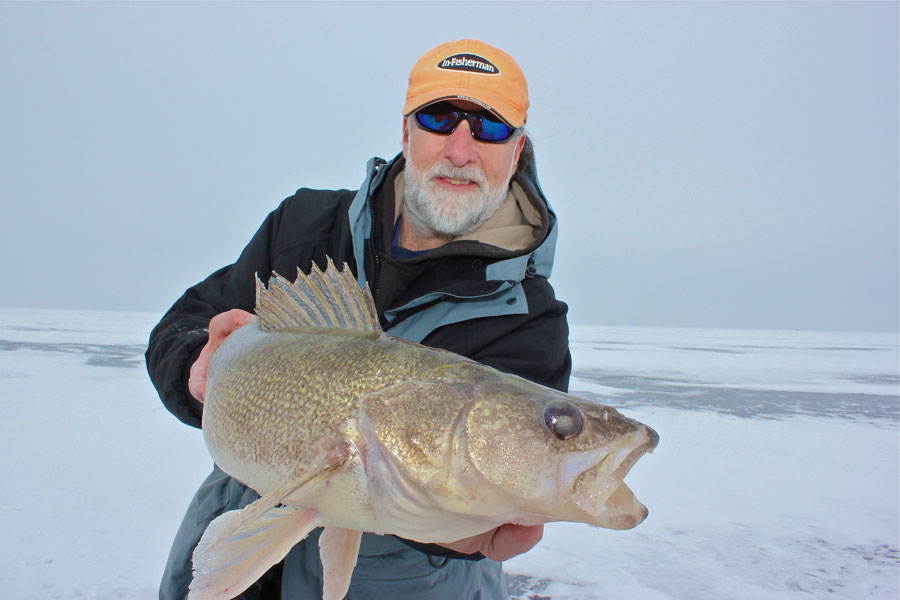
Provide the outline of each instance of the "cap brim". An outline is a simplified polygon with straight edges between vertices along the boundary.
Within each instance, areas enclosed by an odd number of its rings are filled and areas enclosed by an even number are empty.
[[[482,90],[472,90],[455,87],[453,88],[440,88],[427,91],[407,98],[403,111],[405,117],[428,105],[439,101],[455,99],[474,102],[495,113],[512,126],[518,128],[524,125],[526,114],[498,96],[488,93]]]

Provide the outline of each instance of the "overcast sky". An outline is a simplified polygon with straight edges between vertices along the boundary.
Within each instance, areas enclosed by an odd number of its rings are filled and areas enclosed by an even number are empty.
[[[392,157],[400,150],[401,114],[409,69],[423,52],[444,41],[474,36],[505,49],[517,59],[528,77],[532,106],[528,119],[544,189],[561,222],[553,282],[576,324],[803,329],[898,330],[898,227],[898,3],[482,3],[68,4],[0,2],[0,253],[0,306],[115,309],[162,312],[190,285],[235,259],[267,213],[298,187],[357,188],[370,156]]]

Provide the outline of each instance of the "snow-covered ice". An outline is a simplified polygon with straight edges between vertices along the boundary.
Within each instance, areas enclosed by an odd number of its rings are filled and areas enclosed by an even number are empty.
[[[615,406],[658,430],[661,440],[655,453],[639,460],[627,480],[651,513],[647,521],[634,530],[618,532],[565,523],[548,524],[544,540],[532,551],[508,562],[505,569],[518,577],[520,597],[547,597],[557,600],[613,599],[664,600],[674,599],[897,598],[900,593],[900,488],[898,335],[855,332],[741,331],[687,329],[573,327],[571,340],[575,370],[571,390]],[[212,466],[198,430],[182,425],[163,408],[147,378],[142,356],[148,333],[160,315],[134,313],[0,309],[0,541],[0,599],[91,598],[153,599],[169,545],[190,498]]]

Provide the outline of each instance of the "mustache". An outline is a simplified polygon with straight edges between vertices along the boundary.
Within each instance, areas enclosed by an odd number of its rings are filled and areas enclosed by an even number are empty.
[[[456,167],[452,165],[436,164],[429,169],[427,173],[428,178],[440,177],[450,179],[461,179],[468,180],[481,186],[485,183],[485,176],[482,170],[474,165],[470,165],[463,167]]]

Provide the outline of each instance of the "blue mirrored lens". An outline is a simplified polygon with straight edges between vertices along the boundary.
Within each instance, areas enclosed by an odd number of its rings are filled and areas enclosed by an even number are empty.
[[[437,132],[444,132],[448,133],[453,131],[459,120],[460,114],[453,112],[427,113],[420,110],[416,115],[418,122],[424,127],[429,130]]]
[[[473,129],[476,138],[488,141],[500,141],[508,139],[513,132],[513,128],[502,122],[483,115],[476,119]]]

